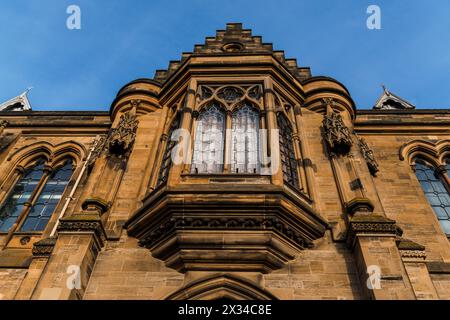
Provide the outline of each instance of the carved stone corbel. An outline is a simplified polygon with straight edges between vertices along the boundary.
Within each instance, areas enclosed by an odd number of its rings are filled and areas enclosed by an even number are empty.
[[[118,126],[110,131],[110,133],[105,143],[105,148],[108,149],[110,153],[122,157],[127,158],[131,152],[132,146],[134,143],[137,129],[139,121],[137,120],[134,112],[128,111],[121,116]]]
[[[93,234],[95,240],[99,248],[103,247],[106,240],[106,234],[100,216],[96,213],[84,212],[82,213],[77,213],[60,219],[60,222],[58,226],[58,233],[66,232],[71,233],[89,233]]]
[[[408,259],[409,260],[424,260],[426,259],[426,255],[425,248],[424,246],[405,238],[398,237],[396,241],[397,247],[399,249],[402,259],[404,260]]]
[[[134,109],[123,114],[120,119],[117,127],[110,130],[108,136],[101,136],[98,141],[92,153],[87,165],[89,170],[92,169],[97,159],[101,157],[104,154],[109,154],[114,155],[124,160],[128,158],[131,152],[135,139],[139,121],[136,118]],[[132,100],[133,105],[140,102]]]
[[[49,257],[53,251],[57,238],[55,237],[49,237],[51,238],[46,238],[41,240],[34,243],[33,246],[32,250],[33,258],[36,258]]]

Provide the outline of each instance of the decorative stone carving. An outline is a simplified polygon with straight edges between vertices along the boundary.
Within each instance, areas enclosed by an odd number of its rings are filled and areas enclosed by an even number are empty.
[[[277,218],[273,217],[263,218],[264,217],[250,218],[196,218],[175,217],[171,218],[168,218],[160,224],[155,226],[153,231],[139,242],[140,245],[147,248],[151,248],[168,233],[180,228],[203,229],[213,230],[211,229],[233,230],[235,229],[246,230],[271,229],[290,239],[303,249],[312,247],[313,245],[311,241],[302,237],[300,233],[292,229],[288,224]]]
[[[256,85],[252,87],[248,90],[248,96],[253,99],[258,100],[262,97],[262,89],[260,85]]]
[[[106,234],[103,225],[99,216],[97,213],[88,213],[84,212],[71,215],[67,217],[61,218],[58,227],[58,232],[90,232],[94,234],[95,239],[101,248],[106,240]]]
[[[221,89],[217,92],[217,96],[221,99],[222,99],[228,102],[232,102],[236,101],[241,98],[244,94],[240,89],[236,87],[229,86]]]
[[[424,246],[405,238],[398,237],[396,241],[396,243],[402,257],[403,258],[405,259],[424,260],[426,259],[425,247]]]
[[[94,148],[87,164],[87,165],[90,171],[91,170],[96,161],[102,154],[105,149],[105,145],[107,137],[103,135],[98,138],[100,139],[95,142],[95,148]]]
[[[9,124],[8,121],[4,120],[0,120],[0,135],[3,131],[8,125]]]
[[[89,160],[87,165],[90,171],[97,160],[104,153],[108,152],[126,160],[131,152],[132,146],[134,142],[139,121],[136,119],[136,115],[131,110],[122,115],[116,128],[111,129],[108,136],[101,136],[97,142]],[[132,106],[140,102],[132,100]]]
[[[226,105],[234,105],[243,101],[248,97],[254,101],[260,102],[263,94],[262,87],[259,83],[254,85],[241,85],[243,86],[231,85],[226,86],[210,85],[209,86],[203,85],[199,86],[197,96],[198,102],[200,102],[213,98],[221,102]]]
[[[360,149],[369,169],[370,172],[374,177],[379,170],[378,167],[378,164],[374,156],[374,154],[372,150],[368,145],[364,138],[357,136]]]
[[[54,237],[49,237],[51,238],[46,238],[34,243],[32,251],[33,257],[49,257],[51,254],[54,248],[57,239]]]
[[[349,246],[353,246],[355,239],[358,235],[366,235],[370,234],[379,235],[388,235],[398,237],[402,235],[403,231],[396,223],[396,221],[379,215],[369,214],[362,214],[360,215],[356,215],[352,218],[350,220],[347,238],[347,242]]]
[[[352,145],[352,141],[349,130],[344,123],[341,115],[333,111],[329,115],[325,115],[323,120],[324,138],[331,153],[339,155],[343,155],[347,154],[350,150]]]
[[[139,121],[136,119],[136,115],[132,112],[128,111],[122,115],[116,128],[112,129],[105,143],[106,148],[113,154],[120,156],[128,157],[129,153],[131,152],[131,148],[134,142]]]

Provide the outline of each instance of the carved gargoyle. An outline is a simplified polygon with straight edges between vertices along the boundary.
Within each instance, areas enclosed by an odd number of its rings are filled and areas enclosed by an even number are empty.
[[[335,154],[345,155],[350,151],[352,144],[352,140],[350,135],[350,131],[344,123],[341,115],[335,112],[331,112],[329,115],[325,115],[323,121],[324,137],[330,151]]]

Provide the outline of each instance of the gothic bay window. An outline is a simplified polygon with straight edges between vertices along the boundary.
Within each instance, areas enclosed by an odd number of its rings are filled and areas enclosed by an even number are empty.
[[[294,148],[294,143],[292,138],[293,132],[288,120],[285,115],[281,111],[277,115],[277,122],[279,131],[280,153],[280,157],[284,181],[294,187],[299,189],[299,182],[296,158]]]
[[[443,230],[447,235],[450,234],[450,195],[444,183],[436,173],[434,167],[421,160],[417,160],[415,166],[415,172],[424,192],[440,223]]]
[[[61,198],[64,191],[72,175],[72,160],[68,160],[61,166],[51,172],[46,169],[44,160],[40,159],[32,166],[26,169],[1,207],[0,212],[0,232],[8,232],[20,220],[24,220],[22,224],[14,229],[26,232],[31,231],[43,231]]]

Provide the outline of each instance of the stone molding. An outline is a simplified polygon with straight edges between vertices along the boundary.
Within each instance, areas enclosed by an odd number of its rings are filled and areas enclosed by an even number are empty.
[[[51,237],[49,238],[45,238],[41,240],[34,243],[33,246],[32,251],[33,257],[49,257],[53,251],[57,238],[55,237]]]

